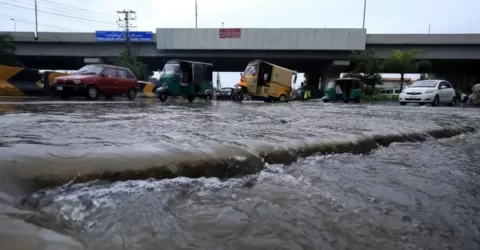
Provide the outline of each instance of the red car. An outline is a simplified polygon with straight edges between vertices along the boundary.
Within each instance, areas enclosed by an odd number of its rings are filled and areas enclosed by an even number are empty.
[[[86,96],[87,99],[92,100],[97,99],[99,95],[103,94],[108,99],[112,98],[115,95],[122,95],[126,94],[129,100],[134,100],[139,89],[138,81],[133,73],[128,68],[108,65],[86,65],[72,75],[57,77],[53,80],[53,90],[55,94],[63,98],[67,98],[73,96]]]

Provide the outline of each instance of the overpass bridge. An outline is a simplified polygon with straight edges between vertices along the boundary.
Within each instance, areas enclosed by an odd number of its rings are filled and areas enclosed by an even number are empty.
[[[259,58],[302,72],[320,72],[324,75],[327,71],[334,75],[345,70],[349,63],[345,63],[352,51],[373,50],[379,58],[386,58],[395,49],[407,50],[419,49],[418,59],[427,59],[432,61],[435,73],[466,74],[477,74],[480,67],[480,34],[367,34],[365,29],[170,29],[157,29],[152,41],[131,43],[132,51],[153,70],[162,68],[165,61],[175,58],[212,62],[218,71],[242,71],[248,61]],[[117,56],[125,47],[124,42],[113,42],[97,41],[94,33],[63,33],[41,32],[38,36],[38,40],[34,40],[34,34],[27,32],[12,32],[17,48],[17,56],[26,66],[36,68],[77,69],[84,65],[84,58],[109,58]],[[230,36],[221,35],[226,30]]]

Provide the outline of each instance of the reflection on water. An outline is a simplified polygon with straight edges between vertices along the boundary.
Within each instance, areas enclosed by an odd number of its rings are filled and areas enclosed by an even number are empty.
[[[61,233],[72,249],[80,244],[89,249],[168,249],[476,249],[480,246],[479,191],[479,133],[420,143],[401,143],[377,150],[368,155],[341,154],[308,157],[288,166],[270,165],[258,174],[225,180],[213,178],[128,181],[114,183],[103,181],[63,186],[30,194],[15,213],[36,213],[35,221],[47,221],[39,226]],[[397,133],[478,124],[480,116],[474,109],[400,107],[394,106],[334,105],[317,103],[265,104],[237,104],[228,102],[208,104],[178,104],[174,103],[145,105],[141,102],[75,105],[25,105],[15,112],[0,117],[4,130],[0,131],[1,144],[7,145],[0,152],[3,163],[17,161],[34,165],[34,161],[22,160],[28,156],[35,160],[73,157],[77,161],[88,160],[81,157],[104,154],[104,165],[113,157],[123,159],[140,159],[151,152],[168,154],[187,149],[208,152],[209,146],[241,146],[247,148],[257,142],[286,145],[293,140],[310,138],[315,140],[348,139],[361,133]],[[28,233],[18,228],[0,231],[0,240],[23,244],[19,240],[8,235]],[[1,200],[6,208],[20,201],[18,192],[11,200]],[[26,219],[12,216],[9,212],[0,212],[2,218],[11,218],[18,223]],[[133,165],[142,163],[128,162]]]

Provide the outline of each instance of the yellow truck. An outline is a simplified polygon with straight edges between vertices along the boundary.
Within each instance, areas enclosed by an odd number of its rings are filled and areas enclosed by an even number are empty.
[[[293,89],[292,86],[292,79],[295,84],[297,77],[297,72],[293,70],[287,69],[262,60],[254,60],[249,62],[245,70],[241,75],[241,81],[236,85],[235,100],[242,101],[247,94],[253,100],[262,100],[266,102],[272,102],[277,101],[284,102],[288,102],[292,94]]]

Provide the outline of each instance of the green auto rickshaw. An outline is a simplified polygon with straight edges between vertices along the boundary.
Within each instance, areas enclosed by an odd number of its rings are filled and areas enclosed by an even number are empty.
[[[180,60],[170,60],[165,64],[163,69],[160,73],[159,85],[155,92],[161,102],[165,102],[169,96],[177,97],[180,96],[187,99],[191,103],[196,97],[200,97],[208,101],[212,100],[213,92],[213,64],[208,63]]]
[[[335,80],[328,83],[324,91],[325,96],[323,97],[323,101],[326,102],[345,101],[343,102],[347,103],[352,100],[355,103],[359,103],[361,98],[362,92],[361,87],[361,83],[360,79],[356,78],[340,78]]]

